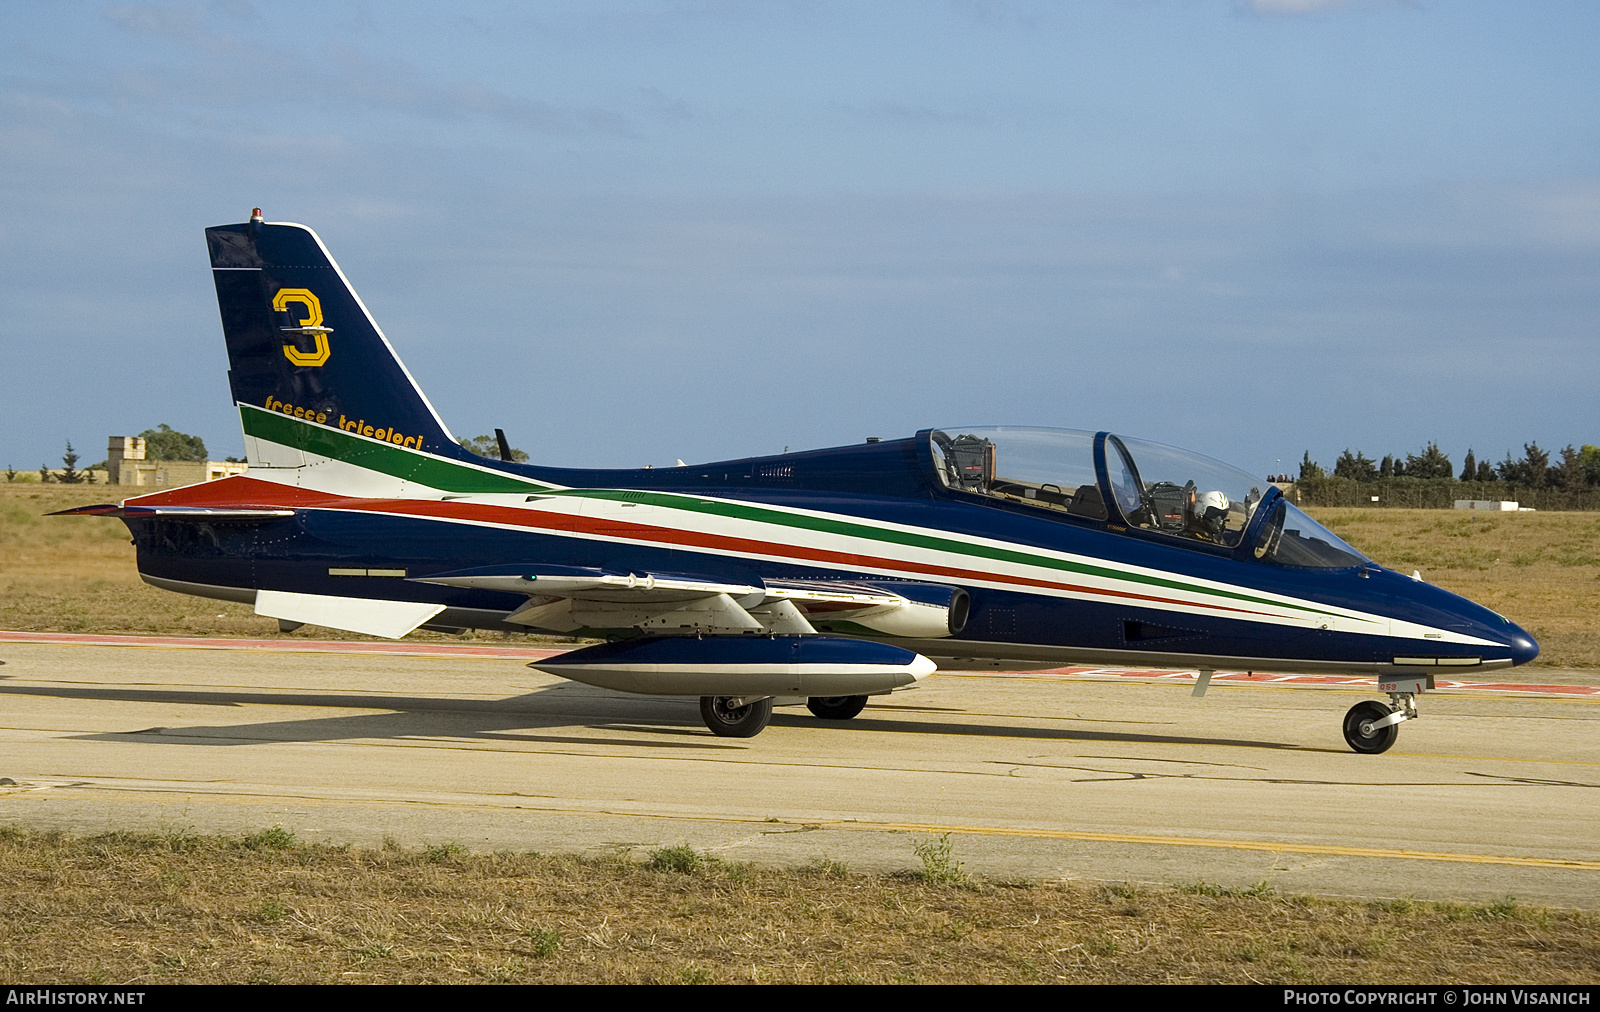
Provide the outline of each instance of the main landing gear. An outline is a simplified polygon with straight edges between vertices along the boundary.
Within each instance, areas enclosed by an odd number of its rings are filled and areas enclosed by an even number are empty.
[[[702,718],[708,728],[717,736],[741,738],[753,737],[766,727],[772,715],[772,697],[741,697],[701,696],[700,701],[700,710]]]
[[[1388,693],[1391,702],[1387,705],[1376,701],[1364,701],[1353,706],[1346,714],[1343,721],[1343,732],[1345,739],[1354,752],[1366,754],[1383,753],[1393,746],[1398,737],[1399,723],[1419,717],[1414,698],[1433,683],[1431,677],[1413,677],[1380,682],[1379,689]]]
[[[753,737],[766,727],[772,715],[773,697],[744,697],[702,696],[700,700],[700,712],[707,727],[718,736],[744,738]],[[812,715],[825,720],[846,720],[857,716],[867,703],[868,695],[831,697],[808,697],[806,704]]]

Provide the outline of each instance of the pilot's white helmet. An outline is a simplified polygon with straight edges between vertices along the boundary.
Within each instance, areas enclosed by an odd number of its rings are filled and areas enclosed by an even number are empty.
[[[1220,491],[1213,490],[1202,493],[1197,499],[1197,510],[1202,513],[1211,509],[1226,510],[1229,506],[1230,502],[1226,495]]]

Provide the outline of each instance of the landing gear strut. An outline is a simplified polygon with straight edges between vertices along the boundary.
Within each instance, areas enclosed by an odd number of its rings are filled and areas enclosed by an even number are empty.
[[[772,697],[739,697],[701,696],[700,701],[700,712],[707,727],[718,736],[741,738],[753,737],[766,727],[772,714]]]
[[[1357,753],[1376,754],[1384,752],[1393,746],[1398,737],[1399,723],[1419,717],[1414,696],[1433,686],[1430,676],[1397,679],[1380,682],[1380,690],[1386,691],[1391,699],[1388,705],[1375,701],[1364,701],[1353,706],[1346,714],[1343,723],[1343,734],[1350,747]]]

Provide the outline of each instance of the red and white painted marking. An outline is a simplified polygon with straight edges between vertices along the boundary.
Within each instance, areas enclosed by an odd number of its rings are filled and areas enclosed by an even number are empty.
[[[498,646],[446,643],[213,638],[0,631],[0,642],[205,649],[327,653],[355,653],[474,657],[538,660],[566,652],[562,649],[527,646]],[[1094,680],[1107,679],[1131,679],[1193,682],[1199,674],[1194,670],[1144,669],[1108,667],[1066,666],[1046,670],[958,672],[983,677],[1022,677]],[[1345,686],[1374,690],[1376,679],[1333,675],[1271,674],[1216,671],[1211,684],[1224,683]],[[1436,679],[1436,688],[1581,696],[1600,696],[1600,686],[1481,682]]]

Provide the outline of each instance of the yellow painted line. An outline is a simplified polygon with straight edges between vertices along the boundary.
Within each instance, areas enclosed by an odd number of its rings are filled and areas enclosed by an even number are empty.
[[[185,795],[185,804],[275,803],[279,806],[393,808],[438,808],[499,811],[514,810],[580,817],[600,817],[769,826],[809,826],[832,829],[969,835],[1241,850],[1271,853],[1298,853],[1353,857],[1600,871],[1600,861],[1567,860],[1487,854],[1468,854],[1301,843],[1018,828],[816,819],[779,819],[630,811],[601,808],[590,809],[539,803],[549,799],[511,794],[495,802],[462,803],[443,800],[413,799],[336,798],[289,794],[256,794],[212,792],[174,787],[138,790],[72,789],[72,785],[61,785],[55,790],[69,789],[73,800],[113,799],[135,793]]]
[[[886,823],[835,822],[819,824],[838,828],[869,828],[887,831],[943,833],[1158,845],[1199,847],[1274,852],[1288,852],[1376,858],[1425,860],[1464,863],[1600,870],[1600,861],[1585,861],[1519,857],[1500,855],[1459,854],[1393,849],[1239,840],[1007,828]]]

